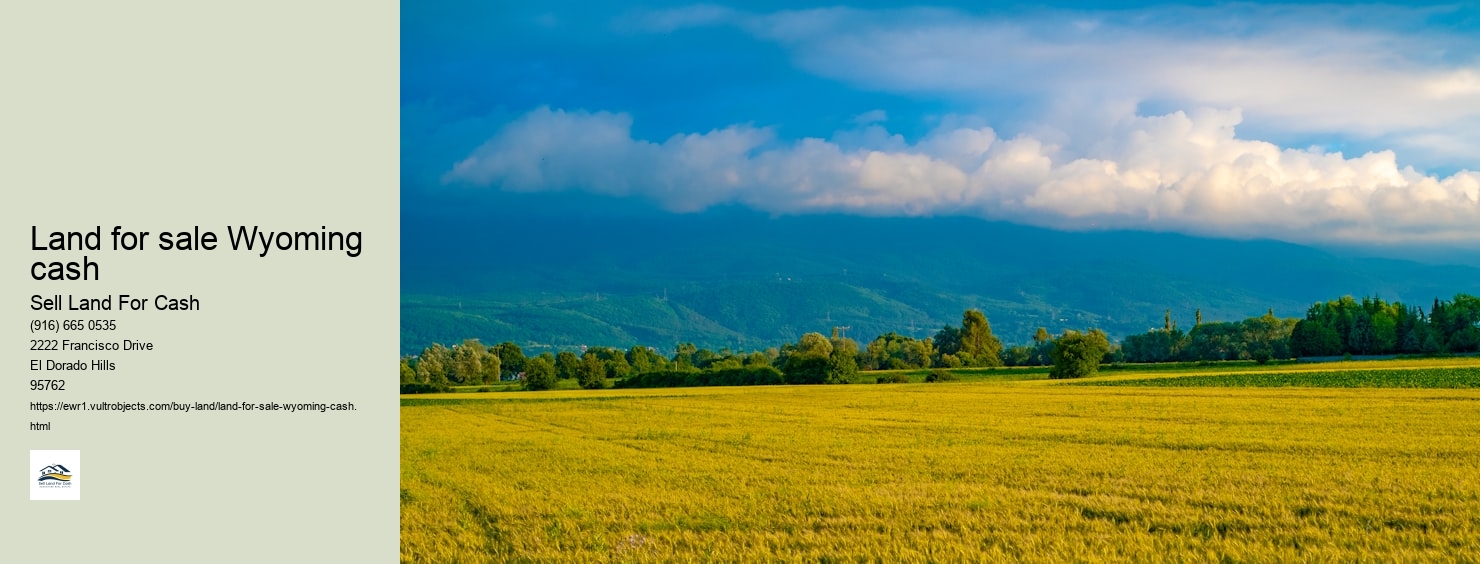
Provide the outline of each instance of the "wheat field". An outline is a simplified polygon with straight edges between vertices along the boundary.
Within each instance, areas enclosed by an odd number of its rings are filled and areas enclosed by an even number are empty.
[[[1480,389],[1176,388],[1077,386],[1044,381],[624,390],[452,395],[434,399],[402,399],[401,556],[405,562],[590,561],[1356,561],[1480,561]]]

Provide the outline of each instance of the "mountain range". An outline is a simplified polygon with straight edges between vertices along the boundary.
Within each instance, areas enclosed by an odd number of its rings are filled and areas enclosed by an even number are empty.
[[[1279,241],[1210,239],[1167,233],[1112,231],[1059,231],[963,217],[891,218],[810,215],[773,217],[735,208],[688,214],[562,215],[557,209],[538,213],[402,213],[402,353],[413,353],[433,342],[450,343],[476,337],[487,343],[513,341],[532,349],[647,345],[670,351],[680,341],[711,348],[753,349],[779,345],[812,331],[829,333],[834,326],[862,344],[887,331],[927,338],[946,323],[958,324],[964,308],[981,308],[1004,343],[1027,343],[1038,326],[1051,330],[1102,328],[1114,339],[1162,325],[1165,310],[1186,327],[1199,309],[1204,320],[1235,320],[1272,310],[1281,317],[1300,317],[1313,302],[1348,295],[1370,295],[1421,305],[1462,292],[1480,294],[1480,267],[1353,256]]]

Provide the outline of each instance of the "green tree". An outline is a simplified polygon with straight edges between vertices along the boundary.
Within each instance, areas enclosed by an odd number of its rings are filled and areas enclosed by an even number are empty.
[[[783,369],[786,383],[791,384],[821,384],[826,382],[828,370],[829,356],[820,356],[813,354],[793,354],[788,356]]]
[[[825,369],[826,373],[824,383],[837,384],[856,383],[859,372],[857,363],[858,345],[852,339],[843,338],[832,340],[832,346]]]
[[[469,385],[475,384],[481,381],[483,377],[483,371],[482,360],[486,353],[485,347],[476,339],[468,339],[453,347],[451,351],[452,363],[451,378],[462,384]]]
[[[722,359],[723,355],[706,348],[700,348],[692,356],[693,365],[701,370],[709,367],[715,362]]]
[[[935,356],[935,352],[932,340],[926,339],[913,340],[905,344],[905,360],[908,365],[924,368],[930,367]]]
[[[557,382],[554,366],[545,359],[540,357],[535,357],[524,362],[524,385],[526,390],[548,390],[554,388]]]
[[[728,354],[706,363],[704,370],[712,372],[723,370],[742,368],[746,359],[743,357],[732,354]]]
[[[955,356],[961,349],[961,340],[960,331],[951,325],[947,325],[937,332],[933,338],[934,347],[937,353],[943,357],[947,355]]]
[[[697,366],[694,356],[698,353],[698,348],[692,343],[681,343],[676,348],[676,352],[673,358],[673,362],[677,370],[682,371],[691,370]]]
[[[1300,357],[1317,356],[1334,356],[1342,353],[1342,344],[1341,339],[1336,330],[1323,324],[1317,320],[1308,319],[1299,321],[1295,325],[1290,338],[1293,355]]]
[[[607,378],[625,378],[633,371],[627,361],[626,353],[618,349],[607,347],[590,347],[582,357],[595,357],[602,361]]]
[[[770,366],[771,360],[764,352],[756,351],[749,354],[745,359],[743,366],[748,368],[758,366]]]
[[[924,368],[930,365],[934,350],[930,340],[917,340],[891,332],[879,336],[867,346],[866,350],[861,356],[861,365],[880,370],[894,369]]]
[[[1372,315],[1373,347],[1373,353],[1383,354],[1395,352],[1398,348],[1397,319],[1390,311],[1382,310]]]
[[[1449,341],[1449,347],[1451,352],[1458,353],[1464,353],[1480,351],[1480,328],[1472,327],[1466,327],[1456,332]]]
[[[501,361],[491,346],[482,353],[482,368],[481,381],[486,384],[499,381],[502,375],[502,369]]]
[[[442,387],[448,385],[447,372],[452,360],[451,352],[444,346],[438,343],[424,349],[418,359],[416,367],[418,380],[434,386]]]
[[[501,368],[504,373],[514,375],[526,371],[525,363],[526,359],[522,349],[515,343],[507,341],[496,346],[497,355],[500,359]]]
[[[1266,361],[1270,358],[1290,358],[1290,336],[1294,325],[1274,316],[1272,310],[1260,317],[1247,319],[1242,322],[1239,333],[1236,337],[1251,355],[1264,356]]]
[[[1448,304],[1446,308],[1449,319],[1447,334],[1453,337],[1468,329],[1480,329],[1480,297],[1463,294],[1457,294]]]
[[[1422,344],[1419,338],[1417,329],[1411,329],[1406,332],[1401,345],[1402,352],[1407,353],[1418,353]]]
[[[1178,328],[1173,327],[1170,331],[1163,329],[1154,329],[1143,334],[1127,336],[1124,340],[1122,347],[1127,362],[1149,363],[1174,361],[1182,354],[1183,350],[1187,345],[1187,336]],[[1203,324],[1207,327],[1213,324]],[[1205,329],[1206,332],[1214,329]]]
[[[599,389],[607,387],[607,378],[608,370],[607,363],[598,356],[593,354],[587,354],[582,359],[577,369],[578,382],[581,387],[587,389]]]
[[[970,309],[963,313],[962,325],[959,334],[961,352],[971,357],[971,366],[1002,366],[1001,354],[1002,345],[999,339],[992,334],[990,324],[984,314],[980,310]]]
[[[626,359],[632,368],[634,373],[642,373],[659,371],[666,369],[666,360],[655,352],[649,347],[638,345],[633,345],[626,354]]]
[[[1020,345],[1005,348],[1002,355],[1005,366],[1026,366],[1030,365],[1034,348],[1033,346]]]
[[[1250,349],[1247,339],[1258,332],[1263,325],[1252,318],[1243,323],[1221,322],[1210,322],[1199,324],[1185,337],[1176,357],[1185,360],[1237,360]]]
[[[1033,339],[1035,344],[1042,345],[1051,339],[1051,336],[1045,327],[1039,327],[1035,332]]]
[[[1430,332],[1423,341],[1420,351],[1423,353],[1430,354],[1437,353],[1442,351],[1442,346],[1437,337],[1435,332]]]
[[[578,373],[577,368],[580,363],[580,358],[570,351],[561,351],[556,356],[555,366],[558,379],[567,379],[576,378]]]
[[[411,365],[411,360],[409,356],[402,356],[400,360],[400,383],[403,384],[417,383],[417,377],[415,369]]]
[[[1348,340],[1349,352],[1360,354],[1372,354],[1375,350],[1375,333],[1370,314],[1363,310],[1359,310],[1356,314],[1350,332]]]
[[[819,333],[813,332],[802,335],[797,344],[796,353],[809,354],[821,356],[827,356],[831,354],[833,349],[833,344],[828,338]]]
[[[1097,329],[1084,333],[1067,331],[1056,340],[1052,354],[1053,365],[1050,370],[1050,378],[1059,379],[1087,377],[1096,374],[1101,361],[1110,349],[1108,339],[1104,333]]]
[[[783,347],[781,359],[782,370],[788,383],[801,384],[819,384],[827,382],[829,377],[829,366],[832,362],[834,347],[833,342],[819,333],[806,333],[795,343]]]

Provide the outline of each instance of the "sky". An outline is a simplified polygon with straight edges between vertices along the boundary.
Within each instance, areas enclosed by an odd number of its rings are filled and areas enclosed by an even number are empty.
[[[497,201],[500,195],[547,194],[552,204],[589,214],[626,205],[678,214],[737,207],[775,215],[964,216],[1065,230],[1144,230],[1236,239],[1269,238],[1305,244],[1472,253],[1480,246],[1480,8],[1468,3],[1412,5],[1048,2],[1022,6],[876,3],[649,3],[620,6],[602,2],[487,3],[426,1],[402,4],[402,206],[412,210]]]

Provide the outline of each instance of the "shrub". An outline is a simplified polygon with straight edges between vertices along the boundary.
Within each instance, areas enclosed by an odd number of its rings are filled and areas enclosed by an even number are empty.
[[[1054,347],[1051,354],[1053,362],[1049,376],[1053,379],[1080,378],[1096,374],[1100,363],[1109,349],[1108,340],[1104,333],[1097,329],[1086,333],[1067,331],[1059,338],[1054,341]]]
[[[944,369],[934,369],[926,376],[925,381],[932,383],[936,382],[957,381],[961,378],[955,374]]]
[[[441,393],[450,391],[449,387],[423,383],[409,383],[401,385],[401,394],[414,394],[437,393]]]
[[[754,365],[749,367],[729,368],[702,372],[690,371],[663,371],[638,374],[619,381],[615,386],[621,388],[647,388],[680,387],[770,385],[774,385],[786,383],[783,373],[775,368],[767,365]]]
[[[893,374],[882,375],[877,377],[877,383],[883,384],[886,383],[908,383],[912,380],[905,374],[901,373],[891,373]]]
[[[785,382],[789,384],[821,384],[826,383],[828,378],[829,356],[822,356],[810,354],[793,354],[787,359],[784,369]]]
[[[535,391],[552,389],[558,381],[553,363],[541,357],[535,357],[525,360],[525,389]]]
[[[835,346],[834,350],[829,357],[825,367],[825,375],[824,384],[850,384],[858,381],[859,373],[855,353],[846,350],[841,346]]]

